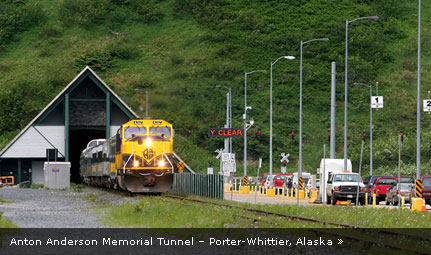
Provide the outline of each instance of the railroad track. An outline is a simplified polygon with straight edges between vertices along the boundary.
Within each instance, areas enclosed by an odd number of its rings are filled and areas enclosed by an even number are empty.
[[[353,229],[362,231],[365,233],[373,233],[378,234],[380,238],[384,235],[391,239],[395,237],[404,237],[413,238],[416,240],[431,241],[431,239],[427,237],[398,232],[382,229],[371,229],[353,225],[326,221],[305,217],[261,210],[248,208],[213,202],[194,199],[168,194],[164,194],[163,197],[171,199],[180,200],[198,203],[215,205],[232,209],[240,209],[260,215],[276,216],[278,217],[321,224],[325,226],[330,226],[340,228]],[[427,254],[431,255],[431,251],[412,249],[408,247],[386,243],[376,240],[371,240],[363,238],[358,235],[350,235],[343,233],[330,231],[323,229],[306,229],[319,234],[331,235],[345,238],[350,240],[388,248],[399,251],[404,251],[417,254]],[[257,218],[252,218],[244,216],[243,218],[248,218],[254,221],[263,221],[275,226],[279,224],[268,220],[264,220]]]

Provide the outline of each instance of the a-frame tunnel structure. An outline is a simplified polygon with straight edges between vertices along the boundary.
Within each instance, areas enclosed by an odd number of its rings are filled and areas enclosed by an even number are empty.
[[[58,149],[58,161],[71,161],[71,182],[80,182],[79,169],[79,161],[80,153],[91,139],[102,138],[108,138],[114,135],[122,124],[138,116],[88,65],[4,148],[0,152],[0,176],[14,176],[17,183],[29,180],[36,184],[43,184],[43,164],[46,160],[46,149]]]

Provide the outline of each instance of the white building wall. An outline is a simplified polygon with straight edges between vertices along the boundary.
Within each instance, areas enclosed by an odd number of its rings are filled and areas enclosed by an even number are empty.
[[[44,184],[44,177],[43,166],[44,162],[42,161],[32,161],[32,183],[35,184]]]
[[[110,131],[110,137],[112,137],[116,135],[117,131],[120,127],[121,126],[112,126],[111,124]]]
[[[4,158],[46,158],[46,148],[53,148],[35,129],[32,125],[28,130],[19,137],[8,149],[2,156]],[[60,153],[65,154],[65,126],[36,126],[37,130],[55,146],[59,151],[59,157],[61,157]]]

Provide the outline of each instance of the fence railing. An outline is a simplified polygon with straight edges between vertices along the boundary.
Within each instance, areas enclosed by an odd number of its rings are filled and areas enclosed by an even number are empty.
[[[170,192],[176,193],[187,194],[219,199],[224,199],[224,184],[222,175],[214,174],[202,174],[180,173],[174,173],[174,179],[173,186]]]

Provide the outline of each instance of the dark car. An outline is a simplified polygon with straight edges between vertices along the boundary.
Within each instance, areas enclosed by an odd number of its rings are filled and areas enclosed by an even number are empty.
[[[422,189],[423,197],[425,200],[427,204],[431,204],[431,200],[430,202],[431,196],[431,175],[425,175],[421,177],[422,183]]]
[[[371,188],[370,193],[371,191],[371,195],[375,194],[376,196],[376,203],[379,204],[379,202],[385,200],[387,191],[391,188],[391,186],[398,183],[398,178],[392,177],[378,177],[375,182]]]
[[[414,178],[413,178],[410,176],[401,176],[400,179],[400,183],[410,183],[414,184],[415,182]]]
[[[411,203],[411,199],[415,194],[415,189],[414,191],[415,185],[412,183],[401,183],[399,184],[393,184],[389,189],[386,194],[386,201],[385,199],[386,205],[387,205],[391,204],[396,206],[399,202],[399,197],[404,197],[406,203]],[[397,191],[397,187],[398,185],[398,189]]]

